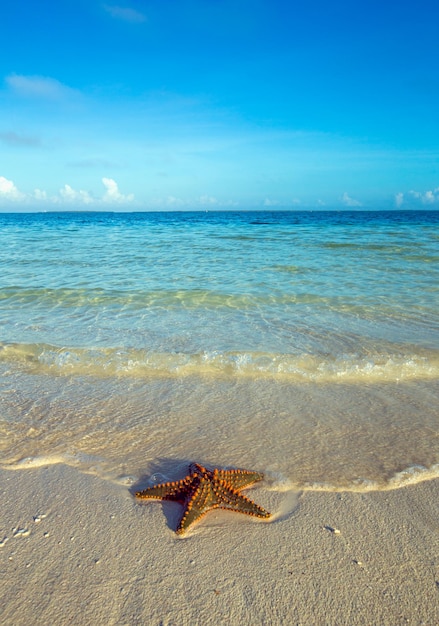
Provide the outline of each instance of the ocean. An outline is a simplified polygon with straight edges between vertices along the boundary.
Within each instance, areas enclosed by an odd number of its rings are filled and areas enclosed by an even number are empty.
[[[53,463],[65,463],[128,486],[146,474],[172,480],[175,468],[191,462],[264,471],[274,489],[296,490],[363,491],[394,488],[439,476],[439,211],[399,212],[235,212],[68,213],[0,214],[0,467],[25,471]]]

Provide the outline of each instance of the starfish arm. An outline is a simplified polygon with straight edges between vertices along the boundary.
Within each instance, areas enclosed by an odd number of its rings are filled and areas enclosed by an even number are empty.
[[[263,508],[245,496],[242,495],[235,491],[224,486],[221,492],[221,502],[217,505],[220,508],[231,510],[253,516],[263,518],[267,518],[271,516],[271,514]]]
[[[197,488],[191,493],[187,499],[184,512],[177,529],[177,533],[180,534],[184,533],[191,525],[203,517],[207,511],[218,506],[215,500],[215,495],[212,490],[210,482],[205,481],[201,481]]]
[[[263,473],[248,471],[250,470],[237,469],[232,470],[214,470],[214,474],[215,478],[224,481],[227,485],[235,490],[239,490],[247,487],[265,478]]]
[[[189,486],[191,482],[190,477],[185,477],[187,478],[177,481],[163,483],[156,485],[139,492],[134,493],[136,497],[142,499],[162,499],[182,501],[186,499]]]

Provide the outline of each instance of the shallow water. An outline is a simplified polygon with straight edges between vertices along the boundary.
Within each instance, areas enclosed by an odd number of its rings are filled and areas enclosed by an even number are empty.
[[[438,212],[347,213],[245,213],[46,214],[0,215],[0,314],[1,466],[18,469],[62,461],[112,480],[130,482],[154,469],[166,476],[167,468],[193,461],[262,470],[277,489],[386,489],[439,475],[439,262],[439,216]]]

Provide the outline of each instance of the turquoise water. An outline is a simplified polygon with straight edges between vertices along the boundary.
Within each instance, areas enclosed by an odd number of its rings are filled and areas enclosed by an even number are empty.
[[[208,213],[82,213],[0,214],[0,363],[2,395],[2,462],[4,467],[25,467],[62,460],[113,479],[136,475],[160,458],[255,466],[290,484],[307,488],[381,488],[435,474],[439,460],[438,442],[439,306],[439,212],[306,212],[212,212]]]

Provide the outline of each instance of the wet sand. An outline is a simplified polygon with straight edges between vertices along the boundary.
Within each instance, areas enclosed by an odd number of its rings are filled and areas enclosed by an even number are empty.
[[[62,464],[21,471],[1,470],[0,555],[2,578],[1,624],[18,626],[36,623],[112,625],[135,624],[238,624],[363,625],[439,624],[439,478],[392,491],[359,493],[304,492],[300,497],[270,491],[265,484],[244,493],[273,512],[290,507],[291,512],[268,524],[242,515],[220,512],[210,513],[182,540],[173,532],[181,507],[175,503],[136,502],[126,485],[117,484]]]

